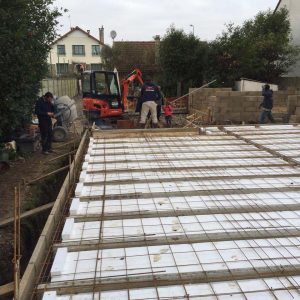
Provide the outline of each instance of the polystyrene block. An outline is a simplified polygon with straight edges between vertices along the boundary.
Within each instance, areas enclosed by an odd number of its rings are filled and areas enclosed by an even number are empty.
[[[67,218],[62,232],[62,240],[64,240],[69,239],[72,232],[72,231],[74,224],[74,218]]]
[[[88,162],[83,162],[82,166],[82,170],[87,170],[88,168],[88,164],[89,166]]]
[[[70,215],[74,215],[78,213],[77,212],[79,208],[80,203],[80,199],[78,198],[73,198],[70,208]]]
[[[56,291],[47,291],[49,292],[45,292],[43,296],[42,300],[55,300],[57,299],[57,295]]]
[[[68,252],[67,248],[59,248],[56,253],[55,257],[51,270],[51,276],[57,276],[61,275],[63,268],[64,270],[64,265]]]
[[[79,182],[76,187],[75,192],[75,196],[79,197],[82,193],[83,187],[84,187],[83,183],[81,183]]]

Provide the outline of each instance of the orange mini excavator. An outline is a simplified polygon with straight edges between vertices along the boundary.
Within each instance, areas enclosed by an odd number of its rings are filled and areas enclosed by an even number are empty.
[[[144,82],[143,80],[141,71],[138,69],[134,69],[131,73],[126,76],[121,82],[122,102],[126,110],[128,109],[128,105],[127,100],[132,100],[134,97],[135,99],[135,90],[136,84],[140,86],[142,86]],[[131,90],[131,93],[128,91]]]
[[[107,118],[116,119],[120,119],[127,109],[127,100],[129,96],[130,85],[136,82],[141,85],[143,84],[142,74],[139,69],[135,69],[121,81],[121,92],[116,72],[110,71],[86,71],[82,73],[82,81],[83,103],[83,110],[88,119],[102,119]]]

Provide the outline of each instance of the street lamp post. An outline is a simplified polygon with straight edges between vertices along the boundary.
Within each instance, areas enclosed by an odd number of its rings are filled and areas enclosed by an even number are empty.
[[[189,25],[192,27],[193,31],[193,36],[194,34],[194,25],[193,24]]]

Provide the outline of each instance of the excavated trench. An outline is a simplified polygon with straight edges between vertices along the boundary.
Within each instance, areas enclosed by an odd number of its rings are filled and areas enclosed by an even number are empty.
[[[23,201],[23,211],[27,211],[40,206],[53,202],[56,198],[60,190],[62,184],[69,169],[64,170],[64,171],[48,177],[44,180],[40,181],[26,189]],[[51,208],[47,210],[21,220],[21,236],[20,240],[21,246],[21,277],[25,270],[37,242],[45,224]],[[14,254],[13,245],[14,238],[13,229],[13,223],[9,223],[7,226],[0,228],[0,285],[4,285],[13,281],[13,252]],[[68,164],[68,159],[63,158],[57,162],[56,166],[59,168]],[[11,299],[11,295],[8,295],[0,299]]]

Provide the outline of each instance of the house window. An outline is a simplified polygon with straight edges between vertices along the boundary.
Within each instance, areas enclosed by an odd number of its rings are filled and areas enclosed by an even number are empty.
[[[83,45],[73,45],[72,47],[72,51],[73,55],[85,55],[85,46]]]
[[[68,64],[66,63],[58,63],[56,64],[57,74],[59,75],[63,74],[67,74],[68,72]]]
[[[91,70],[94,71],[101,71],[102,69],[102,64],[91,64]]]
[[[57,45],[57,54],[60,55],[65,55],[66,54],[65,51],[65,45]]]
[[[100,54],[100,45],[92,45],[92,55],[95,56],[99,56]]]

